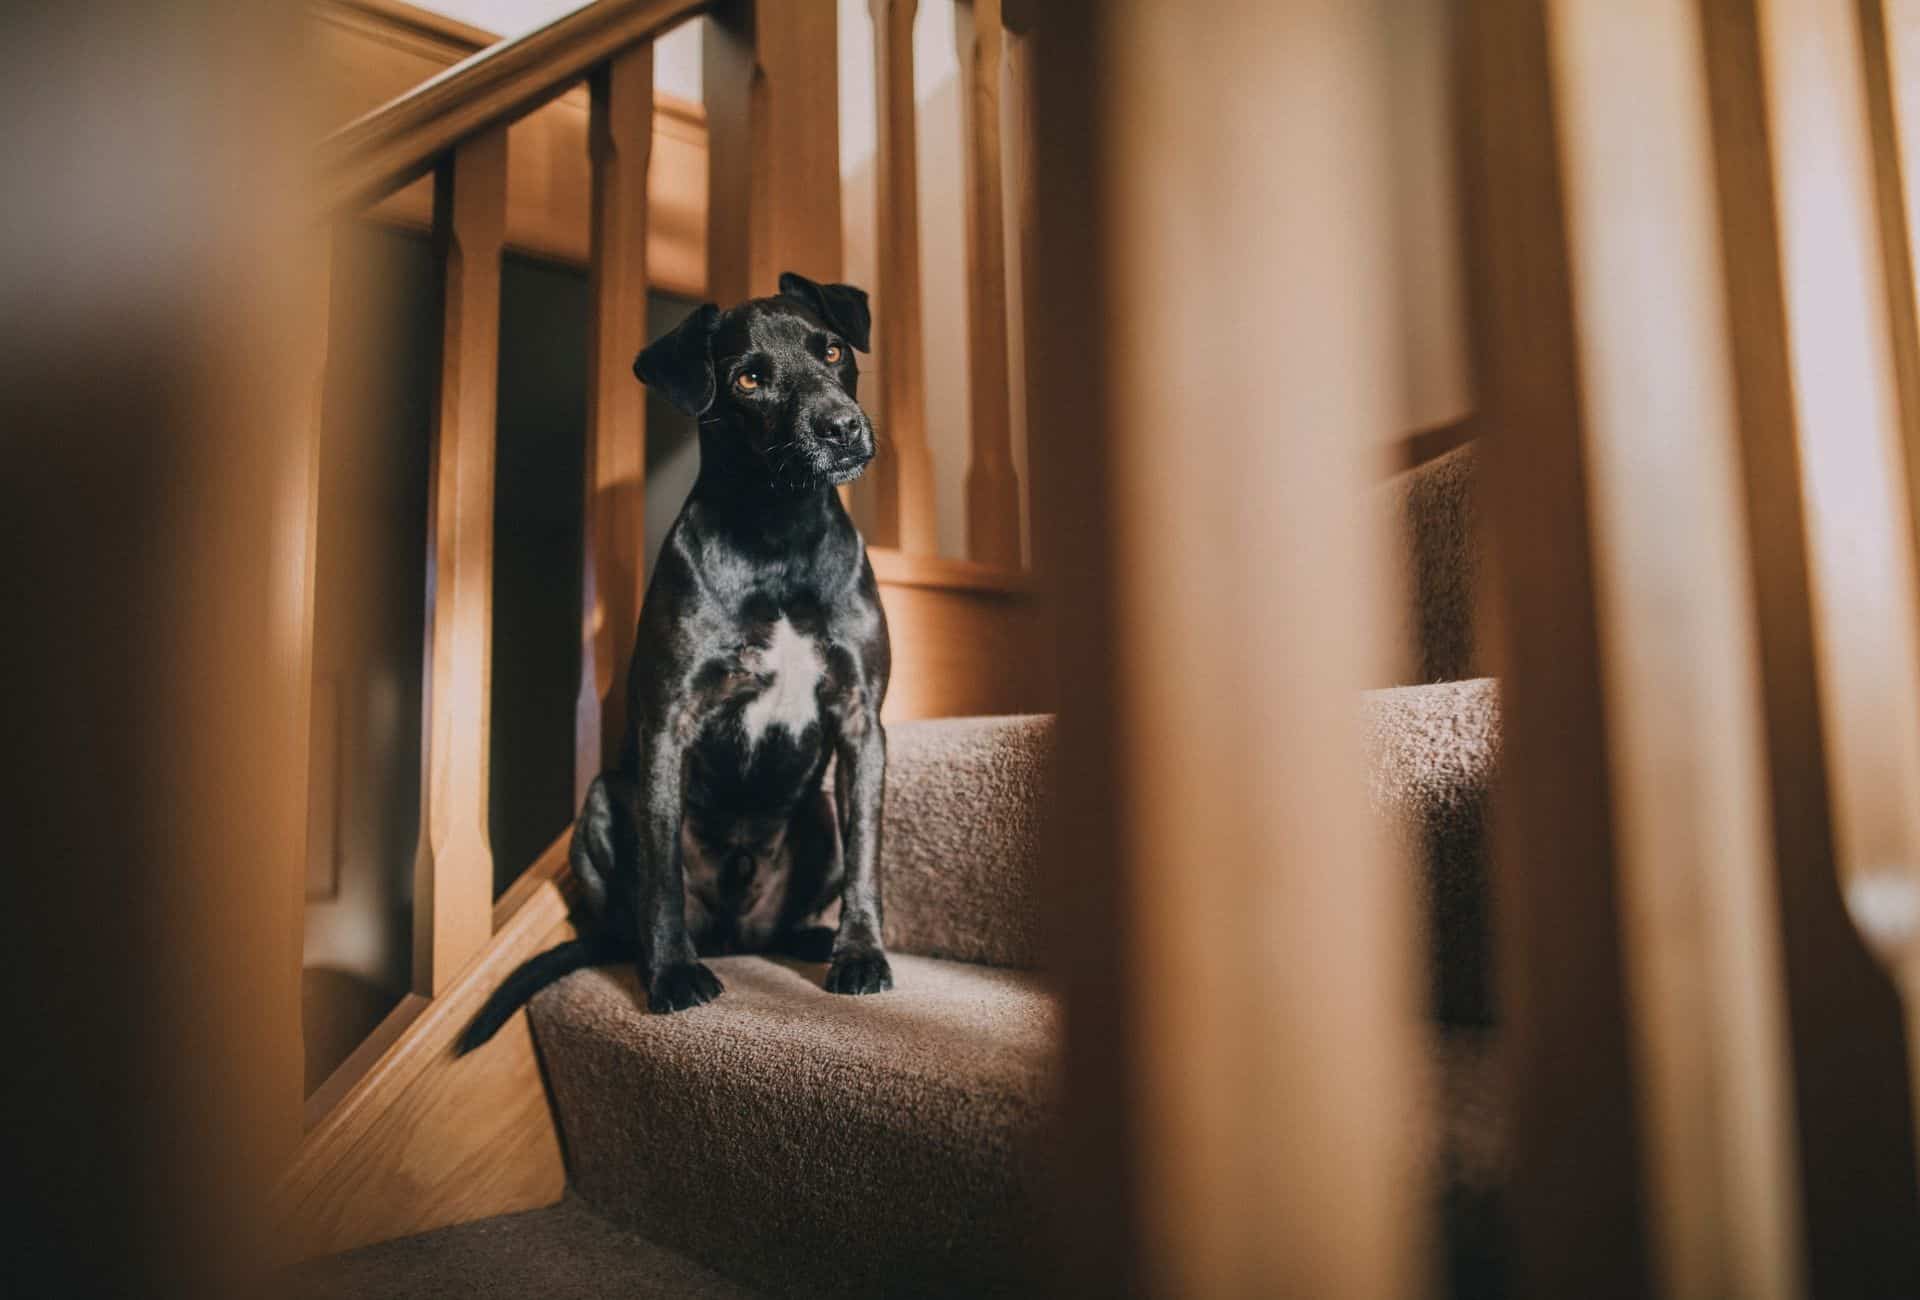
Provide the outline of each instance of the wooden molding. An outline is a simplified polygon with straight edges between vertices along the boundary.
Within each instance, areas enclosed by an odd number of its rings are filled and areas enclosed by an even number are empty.
[[[314,0],[309,9],[319,117],[331,127],[358,121],[497,42],[495,35],[394,0]],[[576,267],[588,266],[590,230],[589,97],[585,85],[576,85],[514,123],[509,130],[507,246],[512,251]],[[697,299],[706,294],[707,136],[705,110],[697,103],[655,92],[648,187],[647,265],[650,287]],[[432,207],[431,182],[423,176],[394,190],[366,208],[373,220],[423,232],[430,227]]]
[[[1471,442],[1475,436],[1475,428],[1469,415],[1455,421],[1410,433],[1393,443],[1386,473],[1390,476],[1419,467]]]
[[[286,1227],[294,1258],[326,1254],[464,1221],[551,1204],[561,1196],[565,1180],[561,1151],[526,1016],[516,1016],[486,1048],[465,1058],[453,1058],[450,1047],[462,1028],[506,975],[524,959],[572,936],[566,877],[567,836],[560,837],[501,902],[513,907],[483,952],[437,999],[409,998],[309,1102],[311,1128],[273,1197],[277,1220]]]
[[[1044,650],[1045,638],[1040,603],[1022,583],[1023,576],[960,562],[871,551],[892,638],[893,670],[884,716],[888,722],[922,718],[1051,711],[1055,703]],[[947,570],[955,581],[940,581],[936,567]]]
[[[890,548],[870,547],[867,553],[881,587],[927,587],[1009,595],[1032,595],[1039,588],[1034,576],[1026,570],[993,565],[976,561],[910,553]]]

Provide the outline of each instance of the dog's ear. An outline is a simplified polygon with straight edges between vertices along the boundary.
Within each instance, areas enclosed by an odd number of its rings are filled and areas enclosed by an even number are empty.
[[[634,372],[643,384],[658,389],[678,408],[696,419],[707,411],[715,399],[715,377],[710,343],[721,313],[715,304],[707,303],[694,310],[677,327],[642,350],[634,362]]]
[[[871,316],[867,292],[857,287],[838,283],[820,284],[793,272],[784,272],[779,279],[779,294],[808,306],[858,351],[870,351]]]

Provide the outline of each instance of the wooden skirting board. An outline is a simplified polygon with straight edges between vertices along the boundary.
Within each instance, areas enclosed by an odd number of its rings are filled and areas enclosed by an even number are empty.
[[[493,34],[393,0],[313,0],[308,12],[315,63],[316,116],[326,130],[340,126],[398,96],[495,41]],[[508,134],[508,199],[506,243],[513,251],[579,267],[588,265],[590,176],[587,147],[588,93],[581,85],[513,125]],[[660,290],[696,299],[705,295],[707,255],[707,134],[705,110],[699,104],[656,92],[648,187],[648,282]],[[432,179],[423,177],[378,203],[366,214],[374,220],[411,229],[427,230],[432,215]]]

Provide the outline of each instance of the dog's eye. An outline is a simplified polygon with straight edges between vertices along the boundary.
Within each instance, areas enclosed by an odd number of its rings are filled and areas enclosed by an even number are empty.
[[[761,385],[761,379],[752,371],[742,371],[734,381],[735,387],[741,392],[755,392]]]
[[[836,343],[827,343],[824,354],[824,360],[829,364],[837,364],[842,358],[844,354],[840,345]]]

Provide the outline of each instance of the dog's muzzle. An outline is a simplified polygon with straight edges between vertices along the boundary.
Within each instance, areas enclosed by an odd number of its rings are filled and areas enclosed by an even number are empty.
[[[817,473],[836,486],[856,479],[875,455],[875,440],[871,424],[857,408],[850,412],[835,412],[814,421],[812,457]]]

